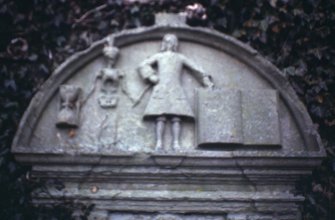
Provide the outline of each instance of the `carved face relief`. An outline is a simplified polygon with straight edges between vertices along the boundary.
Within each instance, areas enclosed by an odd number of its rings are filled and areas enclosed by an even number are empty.
[[[178,43],[178,39],[175,35],[171,34],[166,34],[163,38],[162,42],[161,51],[177,51]]]

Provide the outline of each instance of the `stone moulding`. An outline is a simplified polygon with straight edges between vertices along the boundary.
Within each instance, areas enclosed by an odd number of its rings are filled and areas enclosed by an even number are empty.
[[[18,161],[32,166],[32,177],[47,179],[58,179],[64,183],[62,190],[48,185],[48,193],[37,190],[33,195],[34,204],[48,205],[71,200],[78,204],[94,204],[96,213],[103,219],[113,218],[120,219],[136,219],[137,215],[143,214],[143,219],[228,219],[233,220],[242,219],[298,219],[300,205],[304,198],[293,194],[295,182],[302,176],[310,174],[313,168],[320,163],[325,153],[318,134],[305,108],[283,74],[255,50],[231,37],[215,31],[197,27],[189,27],[183,24],[164,22],[155,26],[124,31],[109,36],[93,44],[87,49],[74,55],[59,66],[35,96],[21,121],[12,146],[12,151]],[[120,49],[122,55],[122,48],[146,42],[159,42],[168,32],[178,36],[179,41],[203,46],[226,54],[251,69],[260,78],[266,82],[287,110],[297,128],[303,147],[289,149],[279,146],[272,148],[253,146],[256,148],[230,146],[218,149],[208,149],[182,150],[174,152],[164,152],[141,150],[136,152],[118,149],[99,151],[92,151],[85,148],[85,142],[73,150],[56,146],[34,146],[33,140],[40,121],[50,102],[57,96],[60,86],[65,84],[86,66],[101,57],[104,46],[107,43]],[[156,217],[163,213],[173,214],[169,217]],[[117,105],[123,105],[121,100]],[[114,107],[107,110],[114,111]]]

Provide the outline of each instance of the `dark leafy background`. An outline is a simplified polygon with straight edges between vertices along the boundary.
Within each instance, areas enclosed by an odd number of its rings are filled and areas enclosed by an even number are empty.
[[[136,3],[130,0],[92,0],[88,1],[72,0],[7,0],[0,0],[0,128],[0,219],[71,219],[71,201],[65,201],[64,204],[53,207],[32,207],[30,192],[37,187],[42,187],[46,184],[60,184],[56,182],[46,183],[29,177],[29,167],[25,167],[17,163],[10,152],[10,146],[20,119],[29,102],[41,85],[56,67],[72,54],[88,47],[92,42],[100,39],[109,34],[126,29],[152,25],[154,21],[154,12],[184,12],[188,14],[188,24],[195,26],[203,26],[215,29],[233,36],[254,48],[284,72],[293,87],[308,110],[321,135],[328,156],[319,167],[315,169],[312,175],[301,180],[297,185],[297,193],[307,196],[303,208],[302,219],[335,219],[335,158],[335,80],[335,1],[331,0],[210,0],[194,1],[160,0],[153,1],[143,0]],[[89,213],[90,207],[83,207],[82,220]]]

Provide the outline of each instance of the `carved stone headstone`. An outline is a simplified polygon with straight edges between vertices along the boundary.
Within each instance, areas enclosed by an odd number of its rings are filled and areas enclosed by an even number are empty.
[[[310,174],[313,168],[320,163],[325,154],[312,122],[306,110],[281,72],[250,47],[230,37],[209,29],[189,27],[184,23],[185,19],[177,15],[158,14],[155,26],[119,32],[95,43],[88,49],[73,56],[59,67],[32,101],[21,122],[13,144],[12,150],[18,161],[32,165],[32,176],[41,179],[56,179],[64,184],[64,188],[60,189],[51,185],[47,186],[48,192],[36,190],[32,195],[34,204],[47,205],[61,202],[65,199],[79,206],[72,216],[80,216],[81,205],[94,205],[94,209],[90,214],[89,219],[115,219],[119,220],[142,219],[146,220],[199,219],[221,220],[274,219],[298,219],[299,209],[304,197],[291,193],[298,178]]]

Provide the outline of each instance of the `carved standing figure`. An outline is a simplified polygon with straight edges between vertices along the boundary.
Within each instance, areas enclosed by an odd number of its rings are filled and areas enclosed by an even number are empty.
[[[180,148],[180,143],[181,123],[182,119],[189,118],[194,119],[195,116],[184,91],[181,82],[181,75],[184,67],[188,68],[195,78],[205,87],[212,87],[213,85],[210,76],[205,74],[201,67],[200,67],[183,55],[177,52],[178,40],[176,36],[172,34],[166,34],[163,38],[160,52],[148,58],[141,63],[138,69],[140,76],[148,83],[153,84],[153,91],[144,112],[144,118],[154,118],[156,121],[156,149],[160,150],[164,149],[163,142],[163,135],[166,121],[170,119],[172,126],[172,143],[171,148],[174,149]]]

